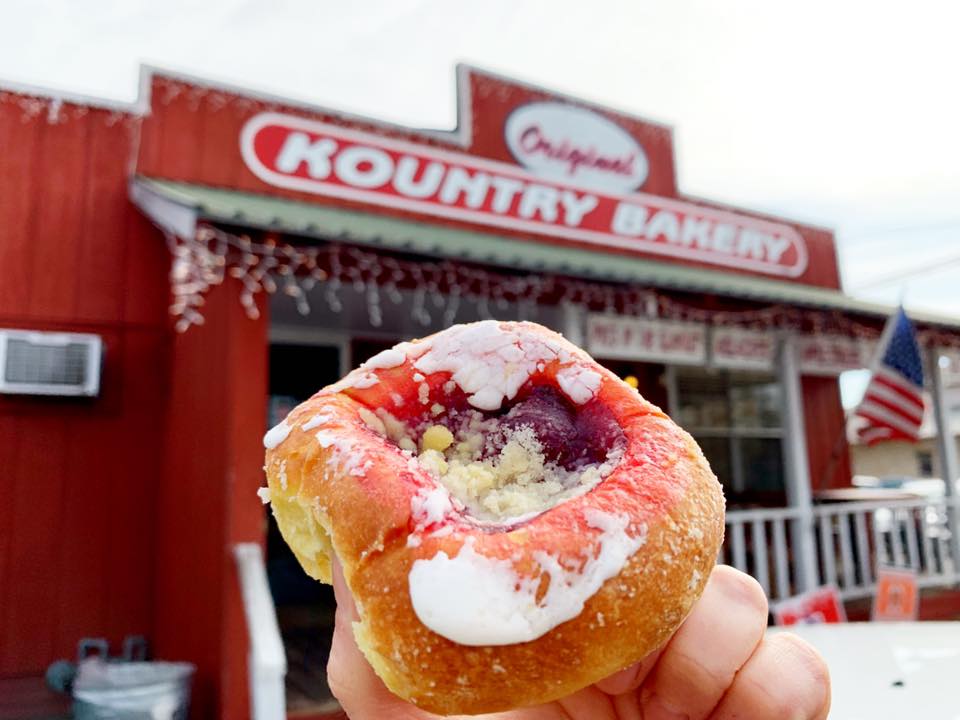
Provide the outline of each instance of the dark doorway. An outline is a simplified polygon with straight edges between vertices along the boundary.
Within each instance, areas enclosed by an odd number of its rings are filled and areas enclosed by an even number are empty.
[[[268,512],[267,553],[267,572],[288,660],[286,683],[287,707],[290,716],[320,717],[339,708],[327,685],[326,668],[334,624],[335,603],[332,588],[307,576],[282,538],[272,513]],[[325,345],[272,344],[269,351],[269,384],[268,423],[271,427],[284,418],[291,409],[323,387],[337,380],[341,374],[339,347]]]
[[[402,340],[398,339],[390,340],[376,338],[374,339],[367,338],[352,338],[350,345],[350,355],[354,368],[380,352],[393,347]]]
[[[668,406],[668,392],[666,378],[666,368],[663,364],[632,361],[610,360],[599,360],[599,362],[623,379],[633,376],[637,381],[637,389],[643,398],[666,411]]]

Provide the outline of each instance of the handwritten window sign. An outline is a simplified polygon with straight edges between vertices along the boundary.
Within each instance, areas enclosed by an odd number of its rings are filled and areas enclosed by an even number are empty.
[[[706,361],[706,327],[698,324],[637,318],[627,318],[603,315],[590,315],[587,320],[587,342],[590,353],[601,358],[703,365]]]
[[[711,364],[716,367],[747,369],[769,370],[773,368],[776,349],[776,338],[773,332],[750,330],[734,327],[716,327],[711,330],[710,347]]]
[[[801,336],[797,341],[798,362],[802,374],[836,376],[845,371],[867,368],[870,364],[875,343],[867,343],[859,339],[846,336],[832,335]]]

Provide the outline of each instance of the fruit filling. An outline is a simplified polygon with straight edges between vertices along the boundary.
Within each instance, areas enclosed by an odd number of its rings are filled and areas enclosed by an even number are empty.
[[[387,435],[413,456],[411,460],[416,462],[442,484],[470,515],[482,521],[498,522],[543,511],[593,488],[616,467],[622,455],[625,442],[622,431],[607,408],[597,400],[574,406],[559,392],[548,386],[537,386],[511,406],[496,413],[484,412],[457,402],[454,397],[445,405],[434,404],[423,417],[402,422],[383,412],[378,414]]]

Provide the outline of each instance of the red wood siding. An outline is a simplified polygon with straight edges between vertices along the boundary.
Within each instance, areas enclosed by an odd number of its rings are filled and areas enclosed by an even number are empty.
[[[841,401],[838,379],[827,377],[803,376],[802,381],[804,412],[812,490],[816,490],[850,486],[852,477],[849,450],[845,433],[845,416]]]
[[[155,508],[163,430],[168,351],[166,270],[169,258],[157,234],[126,199],[127,170],[139,120],[129,115],[0,92],[0,178],[5,179],[0,197],[0,326],[101,333],[106,343],[101,396],[92,401],[0,396],[0,485],[5,499],[0,509],[0,676],[39,673],[56,657],[73,657],[79,637],[103,634],[116,644],[128,633],[152,635],[154,599]]]
[[[261,439],[265,431],[265,400],[267,392],[267,319],[248,320],[237,300],[240,282],[233,280],[209,293],[204,309],[206,323],[174,339],[165,468],[158,501],[159,551],[157,570],[156,643],[158,652],[166,657],[188,658],[197,665],[193,710],[196,717],[248,717],[246,677],[247,634],[231,546],[238,541],[264,542],[266,513],[255,492],[263,483],[263,451]]]

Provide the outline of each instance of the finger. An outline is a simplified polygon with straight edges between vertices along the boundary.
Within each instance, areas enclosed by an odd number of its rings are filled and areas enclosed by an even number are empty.
[[[632,665],[596,683],[596,687],[605,693],[615,696],[630,692],[641,685],[655,665],[663,649],[659,649],[639,662]]]
[[[353,597],[345,580],[340,563],[334,558],[332,567],[333,583],[337,606],[335,617],[335,627],[327,671],[329,687],[349,717],[354,720],[364,720],[378,718],[396,718],[400,720],[428,717],[417,709],[394,696],[377,676],[357,646],[352,625],[360,619]]]
[[[830,683],[828,670],[823,660],[813,648],[795,635],[785,633],[770,636],[764,640],[737,676],[732,686],[712,716],[711,720],[724,720],[748,717],[758,720],[821,720],[827,718],[830,706]]]
[[[640,698],[644,720],[663,720],[683,717],[692,720],[701,720],[709,715],[731,685],[736,674],[752,655],[762,639],[767,623],[768,610],[766,597],[759,585],[752,577],[726,566],[719,566],[714,569],[702,596],[687,619],[667,645],[655,667],[641,687]]]

